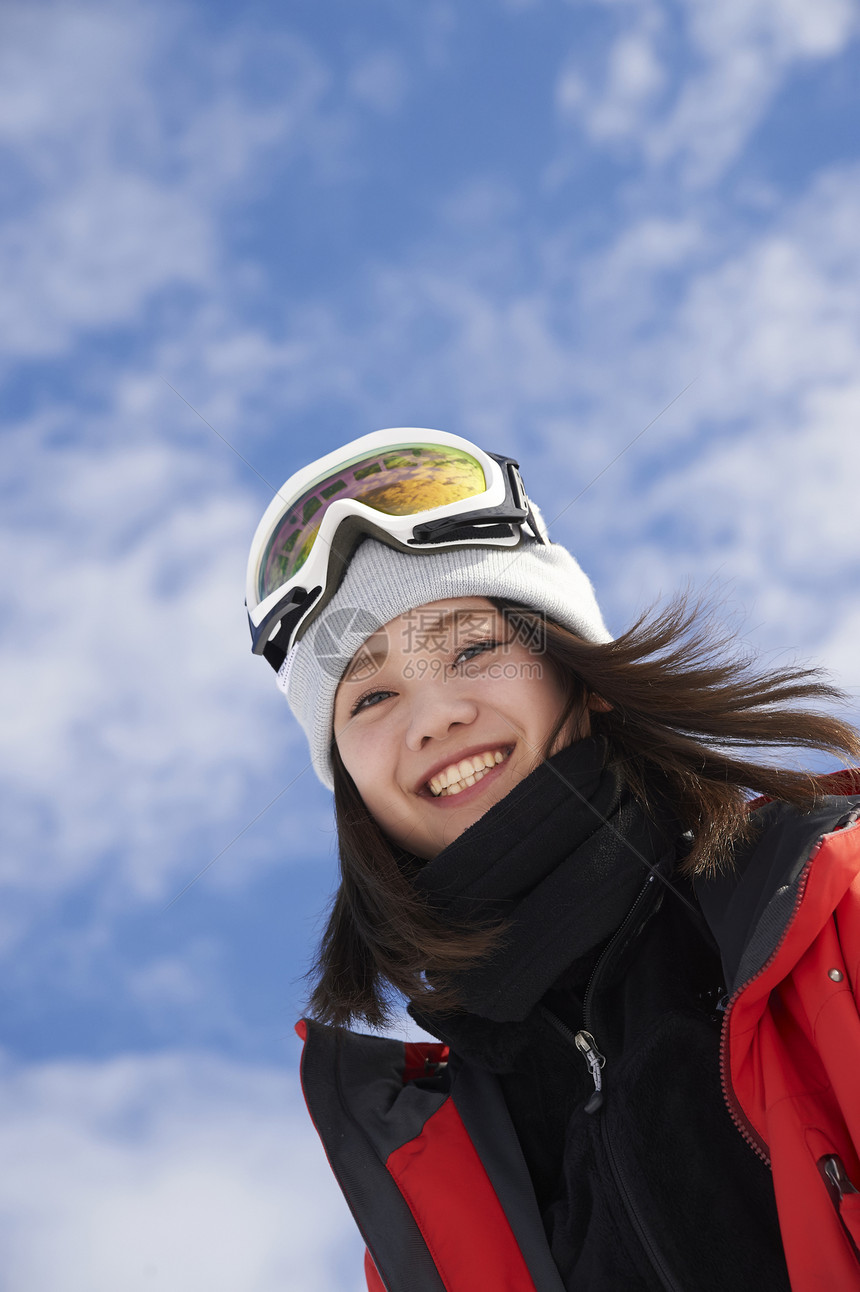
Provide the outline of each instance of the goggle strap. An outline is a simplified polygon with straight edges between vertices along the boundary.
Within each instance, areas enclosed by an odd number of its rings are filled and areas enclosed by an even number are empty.
[[[454,517],[426,525],[415,527],[412,538],[406,541],[411,545],[419,545],[423,546],[448,542],[465,541],[480,539],[509,538],[513,536],[514,525],[521,522],[492,524],[462,523],[463,517]]]
[[[525,499],[528,504],[528,514],[527,521],[534,537],[539,544],[546,545],[546,540],[543,535],[542,529],[538,524],[528,499]]]
[[[254,653],[261,654],[272,663],[267,647],[280,653],[283,661],[286,651],[280,647],[279,643],[289,643],[290,636],[310,608],[318,599],[323,588],[318,585],[309,592],[303,588],[293,588],[285,604],[275,607],[261,624],[256,627],[251,623],[252,638],[255,642]],[[259,642],[263,634],[267,635],[266,647],[260,647]],[[272,626],[279,620],[276,631]]]
[[[281,619],[275,635],[268,640],[261,653],[276,671],[279,671],[291,643],[292,635],[308,608],[308,600],[306,597],[301,605],[287,611]]]
[[[269,641],[263,649],[262,653],[263,657],[271,666],[277,674],[280,670],[286,657],[286,652],[278,647],[275,642]]]

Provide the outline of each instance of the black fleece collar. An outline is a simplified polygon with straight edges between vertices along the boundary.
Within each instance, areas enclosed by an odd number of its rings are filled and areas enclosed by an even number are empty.
[[[428,896],[438,916],[458,926],[502,918],[507,922],[506,939],[492,958],[458,975],[456,985],[465,1012],[493,1022],[523,1021],[555,981],[574,961],[589,957],[619,926],[647,877],[675,834],[674,823],[652,821],[625,787],[617,772],[603,765],[607,750],[603,741],[587,737],[543,763],[486,814],[415,876],[415,885]]]

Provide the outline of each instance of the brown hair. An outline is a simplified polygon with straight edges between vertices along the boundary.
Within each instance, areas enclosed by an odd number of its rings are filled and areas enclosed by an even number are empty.
[[[750,834],[749,792],[807,807],[832,789],[823,776],[749,759],[753,750],[795,747],[856,758],[860,755],[860,736],[849,723],[819,711],[795,707],[798,703],[844,701],[844,695],[813,668],[763,668],[683,596],[663,610],[646,613],[624,634],[608,644],[587,643],[526,607],[495,601],[514,631],[531,643],[542,632],[546,659],[564,682],[568,699],[545,745],[545,757],[572,718],[585,713],[591,697],[599,697],[610,707],[590,712],[592,733],[606,738],[609,764],[618,768],[635,796],[648,810],[657,784],[694,840],[682,869],[689,875],[708,875],[732,864],[733,849]],[[393,991],[420,1002],[423,1009],[448,1009],[457,1004],[453,975],[491,953],[504,931],[498,926],[454,929],[439,922],[410,881],[411,868],[419,864],[393,846],[368,812],[333,743],[335,813],[341,861],[341,882],[311,975],[316,981],[309,1005],[318,1018],[341,1026],[358,1017],[377,1027],[387,1018]]]

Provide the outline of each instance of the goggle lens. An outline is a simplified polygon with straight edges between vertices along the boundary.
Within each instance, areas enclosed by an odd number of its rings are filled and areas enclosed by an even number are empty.
[[[261,563],[258,579],[258,594],[260,602],[294,577],[308,558],[328,507],[335,501],[342,499],[356,500],[386,515],[403,517],[483,494],[488,488],[483,468],[475,457],[456,447],[421,443],[387,446],[383,451],[346,461],[336,473],[323,477],[293,502],[274,530]]]

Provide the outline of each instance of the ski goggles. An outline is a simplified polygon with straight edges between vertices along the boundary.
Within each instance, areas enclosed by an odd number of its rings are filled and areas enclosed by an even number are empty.
[[[371,433],[308,465],[289,479],[271,502],[256,531],[248,563],[246,600],[254,653],[263,655],[275,670],[337,590],[356,546],[367,535],[403,551],[435,551],[467,546],[517,547],[526,523],[537,541],[549,541],[529,505],[515,459],[486,452],[460,436],[427,429],[399,428]]]

